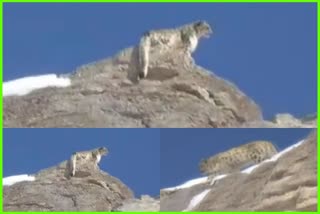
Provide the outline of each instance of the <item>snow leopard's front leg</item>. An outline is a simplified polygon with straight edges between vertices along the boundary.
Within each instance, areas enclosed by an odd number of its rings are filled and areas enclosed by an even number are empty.
[[[195,32],[192,28],[185,28],[187,29],[183,29],[181,33],[181,38],[184,45],[184,54],[186,57],[186,61],[191,63],[190,64],[190,65],[194,65],[195,64],[192,54],[196,49],[198,44],[198,38]]]

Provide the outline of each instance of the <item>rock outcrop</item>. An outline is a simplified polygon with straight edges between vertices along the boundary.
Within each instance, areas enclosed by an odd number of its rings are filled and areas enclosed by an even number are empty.
[[[235,173],[216,181],[212,186],[208,183],[203,183],[187,188],[170,191],[161,190],[161,211],[181,211],[187,208],[193,198],[207,190],[206,194],[202,200],[192,208],[192,211],[317,211],[317,139],[315,130],[301,145],[285,153],[273,162],[266,162],[257,167],[249,174],[239,173]]]
[[[56,166],[43,170],[34,175],[36,180],[31,182],[25,181],[17,183],[10,186],[3,186],[3,210],[6,211],[111,211],[116,207],[121,206],[124,201],[134,198],[132,191],[118,179],[99,169],[94,168],[91,164],[81,164],[81,170],[77,171],[74,177],[70,177],[69,161],[64,161]]]
[[[275,115],[273,119],[270,121],[262,120],[264,121],[256,121],[245,123],[240,126],[243,128],[253,128],[257,127],[264,128],[316,128],[317,126],[317,115],[315,114],[307,115],[301,118],[297,118],[292,115],[288,113],[280,113]]]
[[[156,212],[160,211],[160,198],[156,199],[151,197],[147,195],[143,195],[140,199],[130,199],[126,201],[124,201],[122,205],[118,207],[114,210],[112,211],[123,212],[140,212],[138,211],[144,212],[148,211],[149,212]]]
[[[161,53],[152,52],[150,58],[150,65],[147,79],[137,82],[138,65],[137,60],[137,49],[133,47],[124,50],[112,58],[110,58],[82,66],[70,75],[71,86],[64,88],[45,88],[34,91],[24,96],[8,96],[3,99],[3,119],[4,127],[237,127],[246,122],[263,120],[259,107],[233,84],[194,64],[193,59],[187,58],[182,54],[172,50],[172,55],[161,56]]]
[[[147,79],[138,82],[137,77],[139,72],[137,47],[132,47],[121,51],[115,56],[79,67],[71,74],[63,75],[63,77],[69,77],[71,81],[71,86],[63,88],[48,87],[36,90],[24,96],[6,96],[3,100],[3,121],[4,127],[160,127],[194,127],[203,128],[210,127],[214,128],[225,127],[316,127],[316,117],[313,123],[297,120],[287,117],[278,118],[274,121],[264,121],[259,106],[251,99],[243,93],[233,84],[219,77],[213,73],[195,64],[195,61],[180,50],[174,50],[169,54],[163,52],[159,49],[150,51],[149,73]]]

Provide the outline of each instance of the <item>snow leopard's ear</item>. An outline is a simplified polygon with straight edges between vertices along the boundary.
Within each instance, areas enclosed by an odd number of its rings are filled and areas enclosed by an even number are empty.
[[[195,27],[200,27],[200,26],[205,24],[205,22],[203,21],[198,21],[195,23]]]
[[[149,31],[147,31],[142,34],[144,35],[142,36],[147,37],[151,35],[151,32]]]

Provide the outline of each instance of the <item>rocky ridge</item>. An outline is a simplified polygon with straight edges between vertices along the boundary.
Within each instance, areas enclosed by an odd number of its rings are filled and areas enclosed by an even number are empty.
[[[133,192],[124,184],[118,179],[99,169],[96,169],[91,163],[85,162],[77,164],[81,170],[77,171],[74,177],[70,177],[69,161],[65,161],[55,166],[42,170],[34,175],[35,181],[24,181],[16,183],[10,186],[3,186],[3,210],[6,211],[111,211],[121,207],[127,207],[126,204],[132,201],[135,201]],[[155,207],[154,203],[143,203],[146,199],[139,208],[149,210]],[[154,200],[150,196],[147,202]],[[133,209],[133,207],[128,207]]]
[[[131,199],[124,201],[122,205],[118,207],[114,210],[112,211],[123,212],[130,212],[134,211],[137,212],[141,211],[146,212],[153,212],[160,211],[160,198],[153,198],[147,195],[142,195],[140,199]]]
[[[163,54],[159,51],[152,51],[150,55],[150,64],[148,78],[137,82],[138,64],[138,55],[136,47],[131,47],[121,51],[115,56],[79,67],[72,74],[63,76],[70,78],[71,86],[63,88],[50,87],[37,90],[23,96],[6,96],[3,100],[3,119],[4,127],[160,127],[210,127],[214,128],[227,127],[314,127],[316,122],[306,124],[302,121],[297,121],[283,117],[281,123],[263,120],[261,110],[257,104],[233,84],[219,77],[213,73],[195,64],[194,59],[187,57],[178,51],[173,50],[171,54]],[[289,123],[283,120],[290,120]]]

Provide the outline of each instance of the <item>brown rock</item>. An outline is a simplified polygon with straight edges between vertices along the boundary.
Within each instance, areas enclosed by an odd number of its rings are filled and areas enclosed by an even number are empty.
[[[8,186],[4,186],[3,191],[3,210],[6,211],[110,211],[115,207],[121,205],[123,201],[133,198],[133,192],[118,179],[99,169],[94,169],[90,164],[87,166],[83,165],[80,171],[76,173],[74,177],[70,177],[68,167],[67,169],[68,162],[64,161],[58,165],[41,171],[34,175],[37,180],[30,182],[21,182]]]
[[[25,96],[11,96],[3,98],[3,115],[4,127],[237,127],[246,122],[262,120],[260,109],[251,99],[246,96],[233,84],[194,64],[193,59],[187,58],[181,54],[174,52],[170,55],[163,56],[155,52],[151,56],[148,78],[137,83],[137,55],[136,48],[128,48],[112,58],[81,66],[70,76],[72,86],[64,88],[46,88],[37,90]]]
[[[147,195],[143,195],[140,199],[131,199],[124,201],[122,205],[115,209],[114,211],[129,212],[127,211],[133,212],[144,211],[154,212],[158,212],[160,209],[160,199],[158,198],[156,199],[151,197]]]

